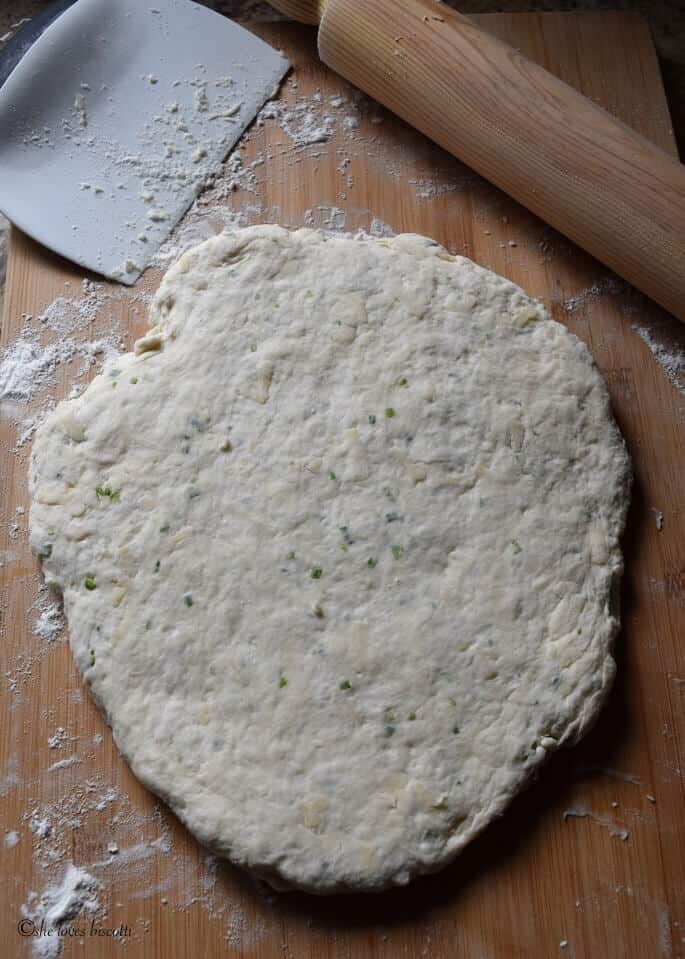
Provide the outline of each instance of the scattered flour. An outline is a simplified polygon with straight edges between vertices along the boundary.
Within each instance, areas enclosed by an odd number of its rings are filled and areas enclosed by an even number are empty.
[[[315,224],[329,231],[343,231],[346,227],[347,216],[346,211],[332,204],[324,204],[317,206],[318,217],[314,217]]]
[[[99,361],[121,351],[120,337],[106,336],[90,342],[81,342],[69,337],[42,345],[35,331],[26,331],[21,338],[17,339],[6,350],[0,361],[0,400],[12,400],[28,402],[35,394],[52,386],[58,368],[79,356],[83,361],[76,374],[80,377]]]
[[[34,634],[39,638],[49,643],[53,643],[60,635],[64,629],[65,623],[61,604],[50,590],[43,586],[39,592],[31,610],[38,610],[38,615],[33,626]]]
[[[93,911],[98,908],[96,893],[102,901],[102,911],[108,908],[108,892],[112,884],[128,883],[133,890],[128,898],[127,924],[139,922],[144,929],[147,921],[144,913],[137,919],[131,913],[136,902],[163,896],[161,903],[173,911],[184,911],[198,904],[208,917],[226,923],[226,941],[234,947],[253,951],[256,942],[277,931],[278,919],[258,918],[248,923],[245,914],[223,883],[224,874],[231,869],[211,855],[181,855],[174,849],[167,813],[157,804],[151,812],[143,812],[124,794],[99,777],[79,779],[55,801],[30,808],[21,819],[31,835],[34,866],[52,877],[57,867],[66,869],[63,880],[56,888],[50,885],[40,897],[35,893],[29,894],[23,913],[34,921],[43,920],[56,926],[68,920],[45,915],[57,901],[56,890],[71,890],[73,879],[76,890],[84,893],[82,910]],[[81,869],[92,881],[92,885],[81,885],[71,871],[74,845],[79,845],[78,832],[87,829],[91,835],[95,826],[99,843]],[[67,740],[65,731],[58,728],[54,735],[61,743]],[[38,953],[51,959],[59,953]],[[61,906],[55,911],[61,915]]]
[[[676,342],[676,334],[670,330],[662,329],[667,324],[663,323],[650,328],[634,325],[633,329],[640,337],[650,350],[666,374],[669,380],[680,392],[685,394],[685,343],[682,336],[677,337],[680,342]]]
[[[6,848],[14,848],[18,844],[20,840],[20,836],[18,832],[14,831],[6,831],[4,839],[4,844]]]
[[[629,832],[624,826],[618,825],[611,820],[597,815],[590,811],[585,803],[580,803],[575,806],[565,810],[562,815],[565,822],[570,818],[586,818],[607,829],[612,837],[618,838],[625,842],[629,837]]]
[[[410,179],[409,184],[414,187],[416,198],[423,200],[433,199],[465,189],[466,186],[478,179],[476,174],[468,173],[457,179],[451,179],[445,182],[427,178]]]
[[[61,749],[68,738],[66,730],[62,727],[58,727],[53,735],[47,739],[48,749]]]
[[[210,205],[206,203],[201,205],[197,201],[188,213],[153,257],[153,265],[164,269],[176,260],[189,248],[209,238],[222,230],[247,225],[247,212],[244,208],[236,212],[221,203]]]
[[[395,230],[390,225],[386,223],[378,217],[373,217],[368,231],[370,235],[378,237],[392,237],[396,235]]]
[[[151,813],[143,813],[135,808],[128,797],[106,782],[103,777],[78,778],[66,793],[53,802],[30,808],[21,819],[33,836],[33,859],[38,867],[51,871],[59,863],[68,861],[80,830],[89,823],[96,824],[101,841],[101,855],[96,853],[87,868],[104,880],[106,873],[114,870],[127,878],[139,880],[144,883],[149,877],[151,862],[159,857],[169,856],[172,850],[170,831],[159,806],[155,806]],[[82,763],[81,757],[72,756],[48,768],[64,768]],[[107,849],[113,843],[119,851],[113,856]]]
[[[44,930],[44,934],[33,938],[33,949],[34,955],[47,959],[59,956],[62,950],[63,940],[59,935],[62,927],[84,913],[95,915],[100,907],[97,894],[100,885],[94,877],[85,870],[68,863],[65,871],[59,883],[47,886],[41,894],[31,890],[22,909],[22,915],[33,922],[35,926]]]
[[[77,298],[65,296],[59,296],[47,306],[44,312],[37,317],[38,322],[53,332],[61,335],[70,334],[83,330],[89,324],[95,321],[103,305],[104,284],[88,280],[84,280],[81,285],[81,296]]]
[[[61,371],[66,371],[71,379],[78,380],[99,366],[109,357],[120,353],[124,347],[116,314],[118,303],[127,298],[132,312],[147,304],[147,295],[84,279],[73,296],[68,292],[57,297],[38,315],[22,314],[19,336],[0,354],[0,417],[17,425],[17,435],[14,451],[18,451],[29,441],[47,413],[56,403],[50,391]],[[99,333],[92,330],[96,323],[107,328]],[[35,409],[36,400],[41,408]]]
[[[673,386],[685,395],[685,336],[680,324],[667,315],[656,315],[650,321],[649,326],[636,323],[632,327],[652,353]],[[621,307],[625,314],[634,314],[640,312],[639,303],[640,295],[619,277],[609,274],[585,290],[563,301],[564,309],[572,313],[587,306],[590,301],[605,296],[616,296],[624,294],[632,298]]]
[[[563,306],[567,311],[572,312],[585,306],[589,301],[603,296],[612,295],[618,295],[626,291],[627,287],[626,283],[618,277],[611,274],[609,274],[578,294],[565,300]]]
[[[0,363],[0,399],[8,399],[29,400],[40,387],[53,377],[60,362],[73,357],[73,344],[55,343],[43,348],[27,337],[16,341],[8,347]]]
[[[267,120],[275,120],[296,146],[306,146],[327,141],[333,136],[336,128],[336,118],[331,112],[321,113],[309,99],[298,99],[294,105],[289,106],[279,101],[269,101],[259,114],[258,123],[262,124]]]
[[[256,123],[261,127],[272,121],[286,134],[295,148],[312,146],[326,142],[340,133],[349,133],[359,128],[363,112],[370,113],[372,122],[382,122],[379,106],[357,90],[350,89],[349,96],[338,95],[326,98],[318,90],[310,97],[298,96],[292,98],[268,101],[258,115]],[[297,91],[298,85],[296,76],[285,82],[286,89]]]
[[[40,840],[44,839],[50,835],[52,830],[51,829],[49,820],[47,816],[40,817],[37,811],[35,811],[28,820],[28,826],[31,832]]]
[[[72,755],[70,756],[52,763],[48,768],[48,772],[52,772],[63,769],[68,768],[81,763],[83,761],[76,755]]]
[[[138,842],[128,846],[121,846],[117,843],[111,841],[107,846],[107,858],[93,862],[91,869],[101,869],[115,864],[120,869],[155,858],[159,852],[167,856],[171,850],[171,842],[168,835],[164,834],[149,842]]]

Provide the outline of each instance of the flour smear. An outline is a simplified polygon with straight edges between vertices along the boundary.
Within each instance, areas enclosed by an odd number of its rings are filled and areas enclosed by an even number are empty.
[[[685,337],[677,335],[682,331],[668,328],[666,323],[646,327],[635,325],[633,329],[647,346],[665,373],[672,385],[685,395]]]

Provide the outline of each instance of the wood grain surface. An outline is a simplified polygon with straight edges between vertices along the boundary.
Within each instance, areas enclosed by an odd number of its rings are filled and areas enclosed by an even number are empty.
[[[65,636],[51,643],[34,634],[40,575],[26,542],[28,442],[14,452],[27,418],[67,393],[79,371],[77,360],[57,366],[49,393],[41,392],[28,404],[5,400],[0,407],[0,673],[2,704],[0,730],[0,955],[31,956],[32,941],[17,934],[22,905],[60,878],[71,861],[99,880],[100,927],[128,925],[127,948],[101,936],[66,942],[63,955],[129,959],[240,956],[262,959],[466,959],[674,957],[685,955],[685,839],[683,799],[685,569],[684,394],[672,384],[634,327],[644,327],[683,350],[682,327],[485,181],[374,104],[364,100],[352,105],[352,88],[316,61],[314,31],[290,24],[260,25],[259,34],[284,48],[296,67],[281,96],[290,111],[319,92],[326,110],[338,113],[331,140],[299,148],[273,119],[251,129],[242,151],[252,190],[227,191],[226,203],[252,221],[422,232],[519,283],[588,344],[610,387],[614,410],[633,457],[635,486],[625,543],[626,571],[622,591],[623,627],[617,642],[618,676],[613,694],[596,727],[579,747],[556,754],[533,786],[448,869],[392,894],[331,899],[272,894],[226,864],[216,863],[130,774],[74,669]],[[674,150],[659,71],[647,27],[639,18],[617,14],[541,14],[482,17],[479,22],[585,93],[666,150]],[[82,275],[16,232],[12,237],[0,356],[21,334],[24,313],[39,315],[57,297],[79,295]],[[160,273],[149,271],[132,295],[102,284],[96,288],[110,298],[80,336],[89,341],[118,323],[128,347],[146,326],[140,291],[155,289]],[[60,727],[61,749],[47,742]]]

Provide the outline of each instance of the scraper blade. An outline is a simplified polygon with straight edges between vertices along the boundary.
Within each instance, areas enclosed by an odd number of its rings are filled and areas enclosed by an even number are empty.
[[[136,279],[268,98],[274,94],[290,66],[285,58],[243,27],[189,0],[78,0],[45,29],[0,87],[0,210],[22,230],[52,250],[90,270],[131,285]]]

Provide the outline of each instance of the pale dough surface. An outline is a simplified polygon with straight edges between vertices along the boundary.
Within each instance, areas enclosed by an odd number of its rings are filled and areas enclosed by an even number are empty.
[[[31,465],[31,541],[43,558],[46,579],[62,589],[76,662],[137,776],[168,803],[203,843],[272,881],[322,892],[398,885],[448,862],[505,807],[549,751],[581,737],[599,710],[615,671],[610,647],[618,626],[610,599],[622,564],[619,544],[630,486],[627,453],[609,410],[606,388],[585,346],[513,284],[415,234],[387,240],[340,238],[264,225],[221,235],[186,253],[165,277],[151,309],[153,328],[132,353],[111,362],[79,398],[60,404],[37,434]]]

